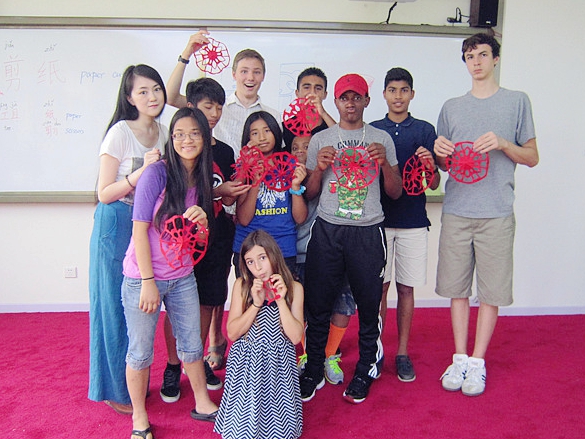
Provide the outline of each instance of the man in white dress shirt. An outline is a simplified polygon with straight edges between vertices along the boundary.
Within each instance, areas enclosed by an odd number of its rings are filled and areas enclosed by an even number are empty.
[[[280,113],[262,103],[258,92],[265,77],[265,62],[263,57],[256,51],[252,49],[244,49],[235,56],[232,67],[232,74],[236,84],[236,91],[227,98],[223,108],[222,117],[213,132],[215,138],[230,145],[234,150],[236,158],[240,153],[243,127],[248,116],[252,113],[263,110],[269,112],[280,124],[282,118]]]

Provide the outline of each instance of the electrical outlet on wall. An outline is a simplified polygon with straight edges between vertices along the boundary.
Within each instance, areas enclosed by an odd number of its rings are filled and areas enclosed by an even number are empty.
[[[64,277],[67,278],[77,278],[77,267],[75,266],[66,266],[68,267],[64,267],[63,272]]]

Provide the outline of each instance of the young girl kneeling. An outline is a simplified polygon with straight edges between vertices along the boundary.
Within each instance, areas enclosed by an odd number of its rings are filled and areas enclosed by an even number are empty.
[[[237,279],[233,287],[231,304],[227,325],[228,337],[234,341],[228,357],[225,386],[214,430],[221,434],[224,439],[296,439],[302,434],[302,406],[296,362],[295,344],[299,343],[304,332],[303,315],[303,290],[301,284],[293,280],[292,275],[275,240],[266,231],[258,230],[249,234],[242,243],[239,263],[242,277]]]

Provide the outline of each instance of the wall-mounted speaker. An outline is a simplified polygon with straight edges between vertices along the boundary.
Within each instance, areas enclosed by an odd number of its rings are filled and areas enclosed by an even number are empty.
[[[471,0],[470,9],[470,17],[469,22],[471,27],[493,27],[497,25],[498,9],[499,0]]]

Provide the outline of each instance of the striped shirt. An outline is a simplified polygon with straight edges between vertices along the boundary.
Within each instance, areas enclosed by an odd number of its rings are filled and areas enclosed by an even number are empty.
[[[247,108],[241,103],[233,92],[226,100],[223,110],[221,118],[215,127],[213,133],[215,138],[231,146],[234,151],[236,159],[238,157],[241,147],[242,134],[245,122],[248,116],[253,113],[261,110],[266,111],[273,115],[279,124],[282,125],[282,117],[279,112],[263,104],[259,95],[257,100],[254,104]]]

